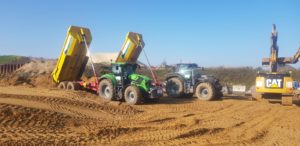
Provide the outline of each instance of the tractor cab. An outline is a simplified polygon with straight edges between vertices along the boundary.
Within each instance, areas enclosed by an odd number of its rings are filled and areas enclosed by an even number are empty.
[[[114,75],[115,75],[118,82],[121,83],[119,82],[125,83],[125,84],[129,82],[130,84],[130,80],[128,80],[129,75],[134,74],[136,70],[138,65],[136,64],[131,64],[117,63],[113,63],[112,66],[112,71]]]
[[[177,64],[175,69],[175,73],[177,73],[183,76],[186,80],[190,80],[192,81],[196,80],[201,77],[203,69],[203,68],[198,67],[198,65],[194,63],[186,64],[180,63],[182,64]]]

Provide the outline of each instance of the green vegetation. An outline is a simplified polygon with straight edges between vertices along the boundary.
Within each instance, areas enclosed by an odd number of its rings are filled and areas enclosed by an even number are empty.
[[[4,55],[0,56],[0,64],[4,64],[16,61],[21,58],[20,56],[10,55]]]
[[[222,85],[238,85],[238,84],[242,85],[246,85],[246,86],[248,89],[255,84],[255,80],[258,70],[251,67],[247,67],[231,68],[217,67],[219,68],[206,68],[205,67],[204,74],[211,75],[215,76],[216,77],[220,80]]]

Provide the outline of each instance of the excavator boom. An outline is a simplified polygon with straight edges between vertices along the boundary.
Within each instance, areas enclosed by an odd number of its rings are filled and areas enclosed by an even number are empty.
[[[271,69],[271,72],[277,72],[278,60],[278,55],[279,49],[277,45],[277,41],[278,33],[276,29],[276,25],[274,23],[273,26],[271,36],[271,43],[270,54],[270,58],[263,58],[262,60],[262,64],[265,65],[270,65]]]
[[[284,57],[280,58],[280,60],[279,64],[295,64],[299,61],[300,53],[300,47],[293,57]]]
[[[263,58],[262,61],[262,65],[270,65],[271,71],[272,72],[277,72],[277,66],[279,65],[294,64],[298,62],[300,55],[300,47],[293,57],[278,57],[279,48],[278,48],[277,44],[277,40],[278,34],[276,29],[276,25],[274,23],[273,26],[271,37],[271,43],[272,41],[270,53],[270,58]]]

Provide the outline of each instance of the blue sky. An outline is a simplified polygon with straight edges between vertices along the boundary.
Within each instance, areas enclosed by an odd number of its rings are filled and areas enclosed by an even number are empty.
[[[195,62],[202,66],[229,66],[233,67],[242,66],[260,66],[261,58],[269,56],[270,40],[270,36],[272,24],[276,23],[279,34],[278,43],[280,50],[280,56],[292,56],[300,46],[300,0],[206,0],[207,1],[193,0],[178,1],[172,0],[153,0],[149,1],[143,0],[121,0],[117,1],[113,0],[92,0],[88,1],[66,0],[50,0],[46,1],[30,0],[23,1],[17,0],[2,0],[0,7],[0,33],[0,55],[5,54],[12,54],[38,57],[57,58],[61,50],[68,26],[71,25],[76,25],[90,28],[93,36],[91,48],[91,52],[115,52],[119,51],[124,40],[125,36],[128,31],[138,32],[143,34],[144,40],[146,44],[145,49],[152,64],[156,65],[161,63],[165,59],[170,65],[181,61],[186,62]],[[142,53],[139,60],[145,61],[145,59]]]

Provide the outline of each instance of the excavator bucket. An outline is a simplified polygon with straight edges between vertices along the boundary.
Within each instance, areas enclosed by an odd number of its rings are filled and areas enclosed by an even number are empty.
[[[137,33],[131,32],[129,32],[126,37],[124,44],[122,46],[121,51],[120,51],[118,56],[116,60],[117,63],[129,63],[134,64],[136,63],[139,56],[141,52],[145,45],[145,44],[143,40],[142,35]]]
[[[78,81],[82,75],[88,61],[87,50],[92,40],[92,37],[89,29],[81,27],[74,26],[70,26],[68,30],[66,38],[55,68],[52,73],[52,77],[55,83],[58,83],[64,81]]]

